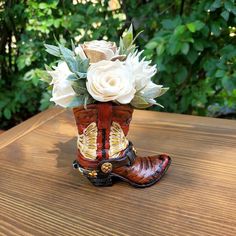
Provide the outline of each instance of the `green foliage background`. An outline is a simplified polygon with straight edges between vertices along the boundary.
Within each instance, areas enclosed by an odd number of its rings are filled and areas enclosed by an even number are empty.
[[[90,1],[80,0],[76,1],[64,0],[35,1],[29,0],[0,0],[0,128],[8,128],[49,107],[50,92],[44,83],[40,81],[44,64],[51,64],[55,59],[45,52],[44,43],[55,44],[55,38],[68,47],[72,38],[77,42],[94,39],[107,39],[118,42],[122,32],[132,23],[136,32],[144,30],[137,42],[139,49],[145,49],[144,55],[158,65],[159,72],[153,80],[170,88],[169,92],[157,101],[165,106],[164,111],[190,114],[218,116],[235,114],[236,94],[236,33],[235,22],[236,8],[234,0],[200,0],[196,1],[188,0],[136,0]]]

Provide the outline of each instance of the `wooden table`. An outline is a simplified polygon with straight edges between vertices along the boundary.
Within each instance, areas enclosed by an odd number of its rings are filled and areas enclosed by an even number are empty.
[[[157,184],[147,189],[136,189],[125,183],[117,183],[113,187],[97,188],[93,186],[75,170],[72,169],[72,162],[75,158],[76,152],[76,129],[71,112],[55,108],[42,113],[1,135],[0,140],[0,235],[70,235],[136,235],[140,236],[151,235],[195,235],[199,236],[206,235],[221,236],[236,235],[236,121],[145,111],[135,111],[129,137],[133,142],[140,154],[151,154],[163,152],[168,152],[173,158],[172,164],[166,176]]]

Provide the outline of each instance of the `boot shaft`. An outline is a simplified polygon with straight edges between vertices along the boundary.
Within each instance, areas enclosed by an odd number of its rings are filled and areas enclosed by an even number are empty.
[[[131,121],[132,117],[133,109],[128,105],[117,105],[113,103],[100,103],[96,104],[88,105],[87,109],[82,108],[84,107],[74,108],[73,110],[78,130],[78,140],[77,144],[78,148],[78,157],[77,159],[82,166],[96,166],[99,161],[106,159],[115,158],[121,155],[123,150],[127,147],[129,143],[125,136],[128,134],[129,129],[129,125]]]

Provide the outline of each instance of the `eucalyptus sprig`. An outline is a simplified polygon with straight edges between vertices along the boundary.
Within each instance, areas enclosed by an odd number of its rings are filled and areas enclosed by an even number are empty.
[[[120,39],[119,46],[121,56],[122,54],[127,55],[134,52],[136,48],[136,47],[135,43],[134,43],[137,38],[143,31],[140,31],[134,38],[133,33],[133,25],[131,24],[129,28]]]
[[[62,60],[66,62],[71,72],[75,74],[74,79],[72,76],[71,79],[74,80],[84,78],[88,77],[87,76],[87,72],[89,65],[89,59],[82,59],[78,54],[77,56],[74,50],[73,51],[67,48],[60,44],[57,46],[46,44],[45,43],[46,50],[48,53],[54,56],[58,57]]]

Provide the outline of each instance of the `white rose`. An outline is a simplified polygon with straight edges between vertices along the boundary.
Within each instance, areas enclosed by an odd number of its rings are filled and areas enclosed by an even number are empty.
[[[50,100],[55,102],[56,104],[61,106],[64,107],[68,107],[71,102],[72,102],[76,95],[72,87],[72,82],[68,80],[67,79],[68,76],[72,74],[73,74],[69,69],[66,63],[67,62],[59,62],[57,67],[54,67],[55,70],[53,71],[48,71],[48,72],[52,77],[53,78],[51,83],[53,86],[52,94],[52,98]]]
[[[117,56],[117,48],[115,43],[114,42],[110,42],[103,40],[94,40],[89,42],[84,42],[84,44],[80,46],[82,46],[83,50],[88,58],[89,58],[91,63],[95,63],[102,60],[110,60],[114,57]]]
[[[125,62],[127,66],[129,66],[133,74],[133,76],[135,79],[135,89],[138,91],[142,89],[150,82],[151,82],[151,78],[155,75],[156,71],[157,71],[156,66],[150,66],[150,61],[145,61],[143,58],[140,62],[139,58],[142,52],[138,53],[137,50],[135,53],[131,54],[129,54]]]
[[[118,61],[102,61],[92,64],[89,68],[87,74],[87,81],[86,85],[89,93],[95,100],[102,102],[112,101],[116,101],[122,104],[128,104],[133,98],[136,91],[134,88],[134,79],[130,70],[124,63],[117,60]]]

